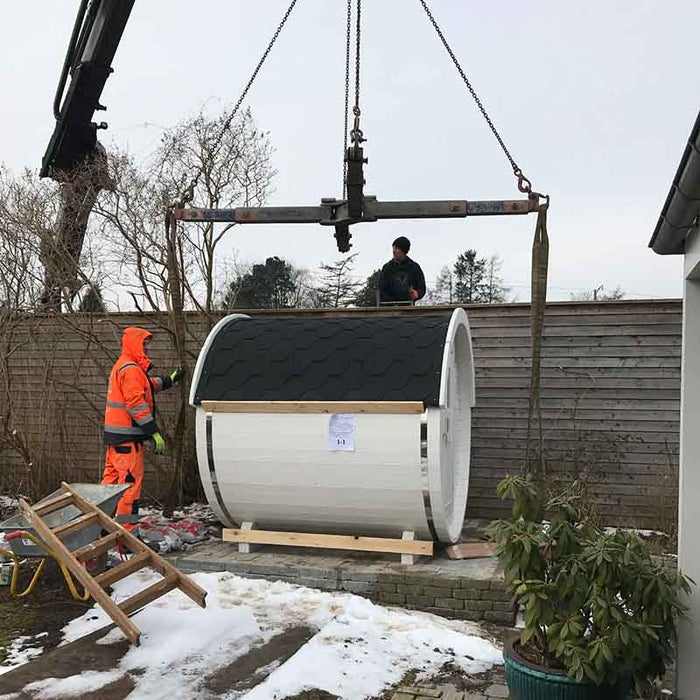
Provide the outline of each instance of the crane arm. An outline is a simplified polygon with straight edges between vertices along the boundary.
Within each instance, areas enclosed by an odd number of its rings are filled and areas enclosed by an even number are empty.
[[[107,79],[112,71],[111,65],[135,0],[81,0],[54,101],[55,128],[42,161],[41,176],[64,181],[72,170],[82,165],[89,156],[100,153],[103,149],[97,140],[97,129],[108,127],[104,122],[97,124],[93,121],[95,112],[106,108],[99,101]],[[70,75],[70,84],[66,87]]]

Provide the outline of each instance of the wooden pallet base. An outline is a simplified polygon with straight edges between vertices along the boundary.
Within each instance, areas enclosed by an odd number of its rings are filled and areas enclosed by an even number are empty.
[[[224,542],[238,543],[240,552],[251,552],[251,545],[269,545],[357,551],[397,554],[401,554],[401,564],[413,565],[417,556],[432,556],[434,542],[428,541],[416,540],[413,532],[405,531],[402,539],[290,532],[256,530],[253,523],[245,522],[241,528],[225,528],[221,534]]]

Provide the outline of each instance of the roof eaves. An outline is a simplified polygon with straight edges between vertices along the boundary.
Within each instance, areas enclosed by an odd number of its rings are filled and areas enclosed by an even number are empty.
[[[697,223],[700,212],[700,114],[699,112],[690,135],[649,245],[656,253],[664,255],[684,253],[686,237]]]

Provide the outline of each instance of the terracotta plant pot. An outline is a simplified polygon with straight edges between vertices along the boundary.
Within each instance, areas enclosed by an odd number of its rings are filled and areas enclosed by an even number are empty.
[[[630,678],[622,678],[613,686],[604,684],[600,686],[590,682],[578,682],[567,676],[565,672],[540,667],[523,658],[514,648],[514,639],[506,640],[504,647],[505,674],[511,700],[624,700],[629,697]]]

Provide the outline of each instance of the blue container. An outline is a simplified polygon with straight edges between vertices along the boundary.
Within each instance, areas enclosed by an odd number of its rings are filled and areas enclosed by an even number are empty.
[[[578,682],[562,672],[544,669],[533,664],[522,657],[515,651],[511,640],[504,645],[505,674],[511,700],[625,700],[629,697],[630,682],[628,677],[622,678],[613,686],[604,684],[600,686],[590,682]]]

